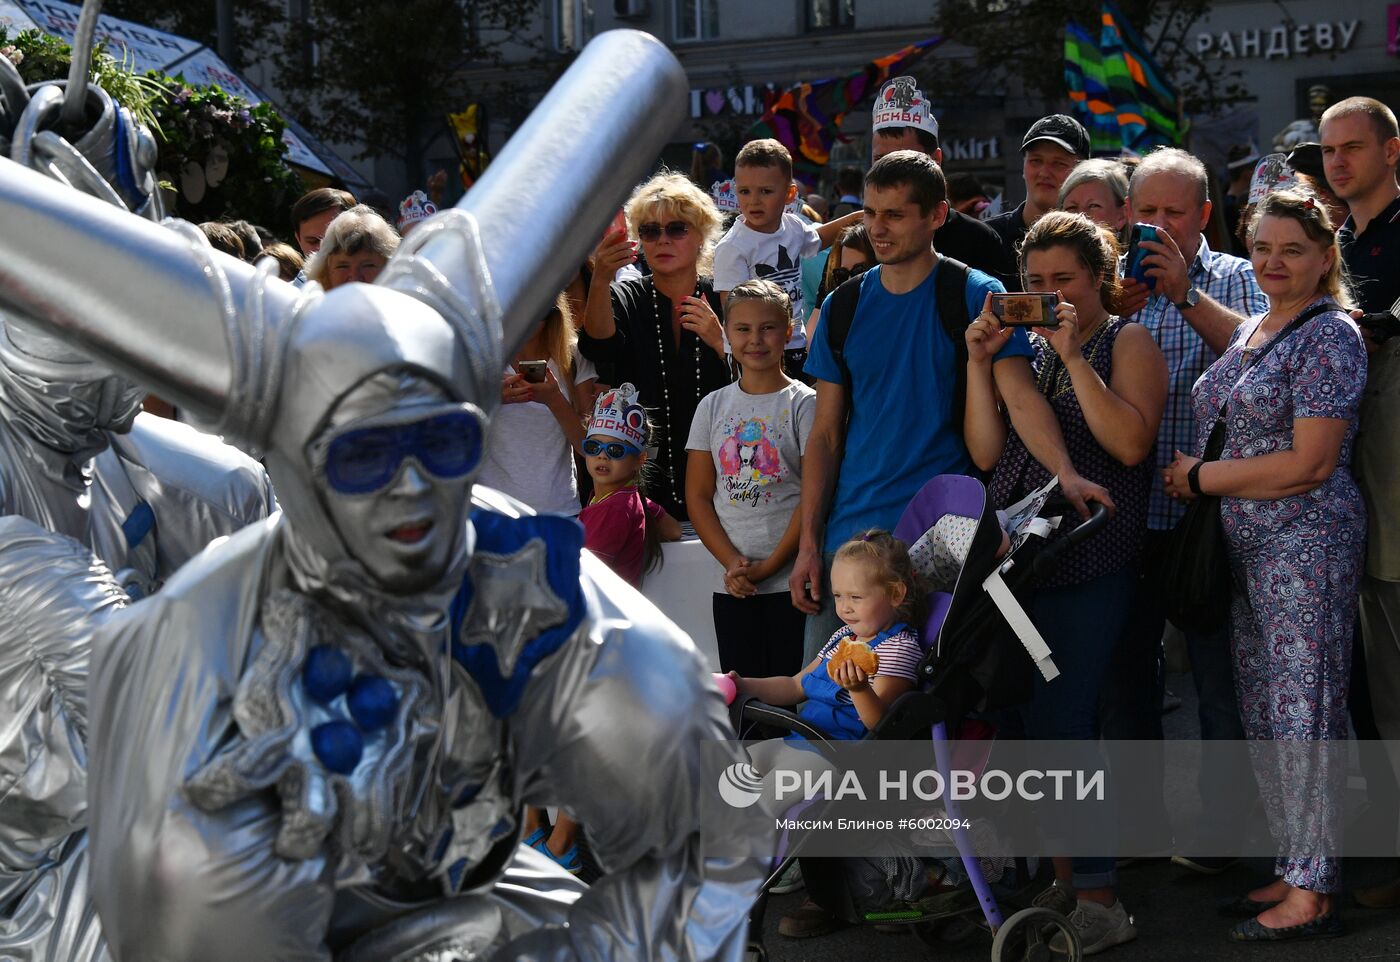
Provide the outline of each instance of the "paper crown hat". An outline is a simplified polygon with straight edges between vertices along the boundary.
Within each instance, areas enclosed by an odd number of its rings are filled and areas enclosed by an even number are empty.
[[[1270,193],[1292,187],[1297,183],[1296,173],[1289,164],[1287,156],[1282,153],[1271,153],[1262,157],[1255,166],[1247,198],[1247,204],[1251,205],[1260,203]]]
[[[616,438],[631,445],[640,451],[645,451],[648,439],[646,411],[638,401],[637,389],[630,383],[625,383],[599,396],[595,404],[588,430],[589,436],[598,435]]]
[[[938,123],[932,114],[927,98],[918,87],[915,78],[910,76],[901,76],[890,79],[882,86],[875,99],[872,117],[872,130],[892,128],[912,127],[926,131],[936,138],[938,134]]]
[[[437,208],[422,190],[415,190],[400,203],[396,224],[398,229],[401,233],[405,227],[423,220],[437,213]]]

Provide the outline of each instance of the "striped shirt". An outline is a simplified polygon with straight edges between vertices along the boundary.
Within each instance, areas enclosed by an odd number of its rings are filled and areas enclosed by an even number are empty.
[[[1169,531],[1185,512],[1185,503],[1171,500],[1164,491],[1161,474],[1171,463],[1175,449],[1195,454],[1196,426],[1192,405],[1192,390],[1196,381],[1218,357],[1164,294],[1153,294],[1143,308],[1130,319],[1142,323],[1152,335],[1165,357],[1169,372],[1169,391],[1157,441],[1156,462],[1148,508],[1148,529]],[[1188,279],[1195,288],[1237,314],[1252,318],[1268,310],[1268,301],[1258,286],[1250,261],[1235,256],[1212,251],[1202,235],[1198,252],[1188,269]]]
[[[907,628],[886,637],[873,647],[879,659],[875,677],[884,676],[899,678],[918,684],[917,667],[924,654],[917,633]],[[838,630],[821,650],[818,657],[824,663],[829,661],[835,653],[841,641],[854,637],[854,631],[847,625]],[[837,701],[846,704],[853,704],[850,692],[843,689],[837,693]],[[821,664],[813,671],[827,671],[826,664]]]

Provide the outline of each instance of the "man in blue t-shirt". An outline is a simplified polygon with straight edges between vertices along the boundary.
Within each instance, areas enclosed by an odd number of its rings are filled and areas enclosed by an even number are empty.
[[[850,388],[826,336],[829,326],[824,320],[811,342],[805,371],[816,378],[817,412],[803,460],[799,550],[790,582],[794,605],[809,613],[804,660],[808,662],[841,624],[827,598],[831,554],[854,534],[871,527],[893,529],[907,503],[930,478],[941,473],[968,473],[973,466],[962,439],[962,425],[954,423],[957,352],[938,318],[934,279],[942,260],[933,247],[934,234],[947,217],[946,186],[941,168],[924,153],[901,149],[874,163],[865,180],[865,225],[879,264],[863,276],[855,315],[843,347]],[[1106,491],[1078,476],[1068,456],[1055,417],[1037,388],[1029,361],[1031,352],[1025,332],[1018,330],[996,356],[994,378],[1018,431],[1039,461],[1060,477],[1063,493],[1082,511],[1085,498],[1110,503]],[[965,293],[969,318],[980,314],[986,293],[1004,291],[1001,281],[972,269]],[[830,317],[829,296],[821,315]]]

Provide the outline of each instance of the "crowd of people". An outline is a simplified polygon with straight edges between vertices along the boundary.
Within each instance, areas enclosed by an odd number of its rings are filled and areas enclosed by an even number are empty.
[[[1104,504],[1113,516],[1097,539],[1068,551],[1028,605],[1061,671],[997,723],[1007,738],[1139,741],[1147,746],[1118,774],[1132,791],[1111,832],[1158,839],[1158,850],[1192,871],[1221,873],[1260,810],[1219,762],[1198,772],[1204,818],[1197,838],[1167,837],[1162,765],[1163,637],[1173,600],[1162,591],[1162,570],[1182,548],[1173,533],[1198,498],[1216,513],[1230,572],[1229,617],[1183,626],[1203,739],[1241,742],[1388,739],[1392,755],[1363,760],[1374,814],[1394,841],[1400,728],[1400,340],[1400,131],[1389,108],[1363,96],[1341,101],[1322,115],[1319,168],[1235,211],[1242,257],[1205,238],[1221,189],[1200,159],[1173,147],[1126,161],[1090,157],[1089,136],[1072,117],[1055,114],[1032,123],[1021,144],[1026,201],[989,219],[981,186],[944,172],[938,122],[904,77],[890,82],[914,106],[892,111],[877,97],[869,169],[840,169],[833,196],[800,195],[789,152],[775,140],[750,141],[733,159],[738,210],[727,223],[708,186],[727,173],[717,147],[698,143],[691,175],[662,171],[643,182],[503,370],[478,480],[545,514],[578,517],[587,547],[633,587],[662,561],[661,543],[694,534],[713,558],[712,609],[720,665],[741,692],[792,705],[831,738],[863,738],[897,696],[917,685],[920,584],[906,548],[888,534],[924,483],[941,473],[981,477],[995,508],[1007,508],[1053,480],[1074,510]],[[1236,941],[1279,941],[1341,934],[1340,802],[1345,772],[1325,764],[1285,774],[1258,760],[1263,812],[1280,848],[1273,879],[1225,906]],[[340,189],[310,191],[291,208],[291,245],[242,220],[199,225],[212,246],[300,286],[373,282],[409,231],[438,208],[422,191],[404,200],[395,223]],[[1115,858],[1054,858],[1054,877],[1035,902],[1065,914],[1090,955],[1136,938],[1133,921],[1118,897]],[[578,823],[530,811],[525,841],[572,873],[581,869]],[[1033,327],[1009,324],[993,305],[1007,291],[1053,294],[1054,314]],[[779,926],[791,937],[820,936],[839,923],[810,899]],[[848,640],[881,649],[878,667],[832,661]],[[1372,908],[1400,908],[1400,878],[1356,897]]]
[[[1122,774],[1133,793],[1116,826],[1196,871],[1219,873],[1259,810],[1220,769],[1198,773],[1205,818],[1196,837],[1165,837],[1161,719],[1167,610],[1159,579],[1177,525],[1194,498],[1215,499],[1232,576],[1229,618],[1184,632],[1205,740],[1345,740],[1351,724],[1361,737],[1398,736],[1400,576],[1394,542],[1396,346],[1367,317],[1392,310],[1400,249],[1399,141],[1392,112],[1376,101],[1357,97],[1332,106],[1321,122],[1324,186],[1347,210],[1340,223],[1306,174],[1238,213],[1244,258],[1207,242],[1220,189],[1200,159],[1173,147],[1128,160],[1091,158],[1084,128],[1064,114],[1036,120],[1022,142],[1026,201],[984,222],[985,196],[963,182],[953,210],[935,120],[926,110],[876,111],[869,170],[841,169],[833,197],[799,196],[787,150],[774,141],[750,141],[734,158],[738,211],[729,227],[706,188],[724,169],[714,144],[698,144],[692,176],[663,172],[638,187],[608,232],[568,293],[502,381],[501,458],[529,467],[493,472],[490,482],[542,509],[579,513],[589,540],[632,582],[685,521],[714,558],[713,615],[721,668],[747,690],[827,706],[832,737],[859,737],[913,676],[895,656],[873,674],[820,667],[847,635],[877,646],[906,629],[884,581],[840,573],[855,544],[891,529],[922,484],[939,473],[982,476],[998,509],[1054,479],[1079,511],[1095,500],[1113,508],[1102,536],[1072,552],[1036,592],[1031,611],[1062,671],[1001,725],[1030,739],[1133,739],[1148,745]],[[1320,768],[1263,806],[1281,848],[1274,879],[1225,908],[1244,917],[1231,937],[1254,942],[1339,933],[1338,772]],[[1133,939],[1136,930],[1117,897],[1114,858],[1055,859],[1055,880],[1037,901],[1068,914],[1090,953]],[[1002,326],[991,297],[1010,290],[1054,293],[1054,327]],[[650,417],[630,441],[601,430],[592,399],[619,384]],[[1394,815],[1392,765],[1367,765],[1375,817]],[[811,902],[782,923],[792,936],[830,931],[836,921]],[[619,481],[640,491],[627,509],[595,522],[598,505],[616,497]],[[1400,883],[1358,893],[1363,905],[1400,906]],[[547,358],[545,380],[528,384],[518,362]],[[1123,272],[1130,241],[1140,248],[1137,276]]]

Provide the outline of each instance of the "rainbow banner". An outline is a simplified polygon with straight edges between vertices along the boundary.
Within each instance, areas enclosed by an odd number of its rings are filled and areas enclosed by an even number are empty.
[[[907,47],[871,62],[847,76],[796,85],[777,97],[750,130],[750,140],[770,137],[783,143],[793,155],[794,177],[814,184],[829,161],[832,146],[840,136],[839,127],[845,114],[873,96],[888,79],[906,70],[941,43],[944,38],[936,37]]]
[[[1162,71],[1148,53],[1139,35],[1114,4],[1103,3],[1098,39],[1074,21],[1067,22],[1065,36],[1065,66],[1067,91],[1074,109],[1090,134],[1093,152],[1114,155],[1123,152],[1142,153],[1154,147],[1180,143],[1180,125],[1176,91],[1163,79]]]

